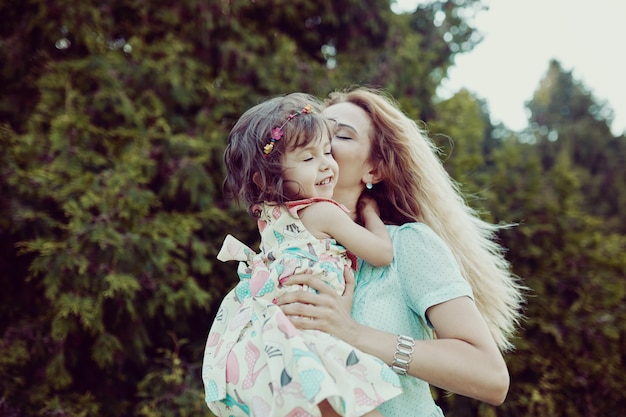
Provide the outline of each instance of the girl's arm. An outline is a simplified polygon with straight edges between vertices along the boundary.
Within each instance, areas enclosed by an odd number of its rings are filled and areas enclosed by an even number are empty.
[[[348,214],[336,205],[330,202],[317,202],[299,211],[299,215],[304,225],[314,236],[319,237],[324,234],[330,236],[357,256],[374,266],[382,266],[387,265],[393,260],[393,245],[384,224],[378,215],[376,203],[372,200],[363,205],[361,212],[365,227],[360,226],[351,219]]]
[[[437,340],[416,340],[414,352],[407,373],[440,388],[496,405],[504,402],[509,386],[509,376],[506,364],[477,308],[468,297],[460,297],[431,307],[426,313],[437,333]],[[344,297],[352,297],[351,291],[339,296],[314,275],[293,275],[284,284],[305,284],[317,290],[318,294],[301,291],[288,292],[277,299],[277,303],[299,329],[316,329],[335,335],[350,344],[391,364],[396,347],[397,335],[369,327],[356,322],[350,315],[349,303],[343,301]]]

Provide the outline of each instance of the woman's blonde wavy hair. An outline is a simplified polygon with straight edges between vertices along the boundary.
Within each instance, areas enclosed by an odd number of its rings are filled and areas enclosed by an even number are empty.
[[[390,224],[401,224],[411,222],[423,222],[435,231],[450,248],[460,267],[462,274],[471,285],[478,310],[482,313],[495,340],[502,351],[513,348],[510,340],[520,319],[520,309],[523,302],[523,287],[510,269],[510,265],[504,256],[504,249],[495,240],[497,231],[505,226],[492,224],[482,220],[466,202],[457,185],[445,170],[438,156],[439,150],[414,121],[404,114],[390,97],[379,91],[366,88],[358,88],[347,91],[331,93],[326,105],[347,102],[357,105],[369,115],[372,121],[370,158],[382,179],[371,192],[379,204],[383,221]]]

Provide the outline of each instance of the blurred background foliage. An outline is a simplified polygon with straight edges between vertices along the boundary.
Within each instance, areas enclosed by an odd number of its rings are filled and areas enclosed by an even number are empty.
[[[448,417],[483,416],[605,416],[626,408],[624,362],[626,342],[626,139],[610,133],[611,111],[556,61],[547,63],[547,70],[529,105],[528,129],[518,133],[491,123],[486,103],[464,90],[444,101],[435,94],[457,54],[471,50],[481,37],[465,19],[483,6],[479,0],[433,1],[408,14],[392,14],[389,0],[300,1],[202,0],[106,0],[87,2],[75,0],[6,0],[0,3],[0,392],[0,416],[210,416],[203,399],[200,369],[205,339],[217,305],[237,278],[232,265],[219,264],[214,257],[226,233],[231,233],[254,246],[258,233],[245,212],[225,201],[221,193],[222,153],[229,130],[242,112],[266,97],[302,90],[323,97],[333,90],[361,84],[387,90],[411,117],[422,122],[442,149],[447,170],[461,182],[470,202],[493,222],[515,222],[520,225],[500,234],[515,271],[531,289],[515,349],[506,356],[513,382],[506,403],[498,408],[432,389]]]

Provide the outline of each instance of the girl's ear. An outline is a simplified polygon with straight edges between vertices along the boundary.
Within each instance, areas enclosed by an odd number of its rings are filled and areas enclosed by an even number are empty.
[[[255,172],[252,177],[254,184],[256,184],[260,189],[264,189],[264,185],[262,179],[262,178],[259,172]]]

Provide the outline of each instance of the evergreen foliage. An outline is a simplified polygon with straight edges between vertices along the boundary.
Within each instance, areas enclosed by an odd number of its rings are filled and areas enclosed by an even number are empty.
[[[574,80],[570,71],[564,71],[558,62],[552,61],[545,77],[528,106],[532,113],[530,129],[542,152],[544,165],[547,170],[554,164],[558,154],[565,151],[579,170],[580,187],[585,199],[582,203],[586,211],[597,216],[604,218],[609,228],[622,233],[626,232],[626,168],[626,142],[623,137],[612,137],[608,123],[612,118],[612,110],[605,104],[599,101],[579,83]]]
[[[458,53],[471,49],[480,38],[462,17],[482,4],[478,1],[435,1],[403,16],[391,13],[388,0],[305,1],[183,0],[178,2],[122,0],[99,2],[34,0],[2,2],[0,11],[0,286],[0,416],[210,416],[203,399],[200,366],[206,335],[220,299],[238,280],[232,265],[216,262],[215,256],[227,232],[255,246],[257,229],[244,210],[224,201],[222,154],[229,129],[244,110],[266,97],[300,90],[323,97],[331,90],[355,84],[384,87],[413,119],[423,120],[442,150],[446,167],[468,195],[470,203],[494,221],[519,224],[500,233],[514,269],[530,290],[516,351],[507,355],[513,381],[507,402],[497,408],[434,390],[447,416],[605,416],[623,408],[626,286],[625,188],[626,137],[613,137],[608,128],[611,112],[554,61],[528,106],[532,114],[528,131],[517,134],[490,123],[486,105],[465,90],[446,101],[436,101],[435,92]]]

